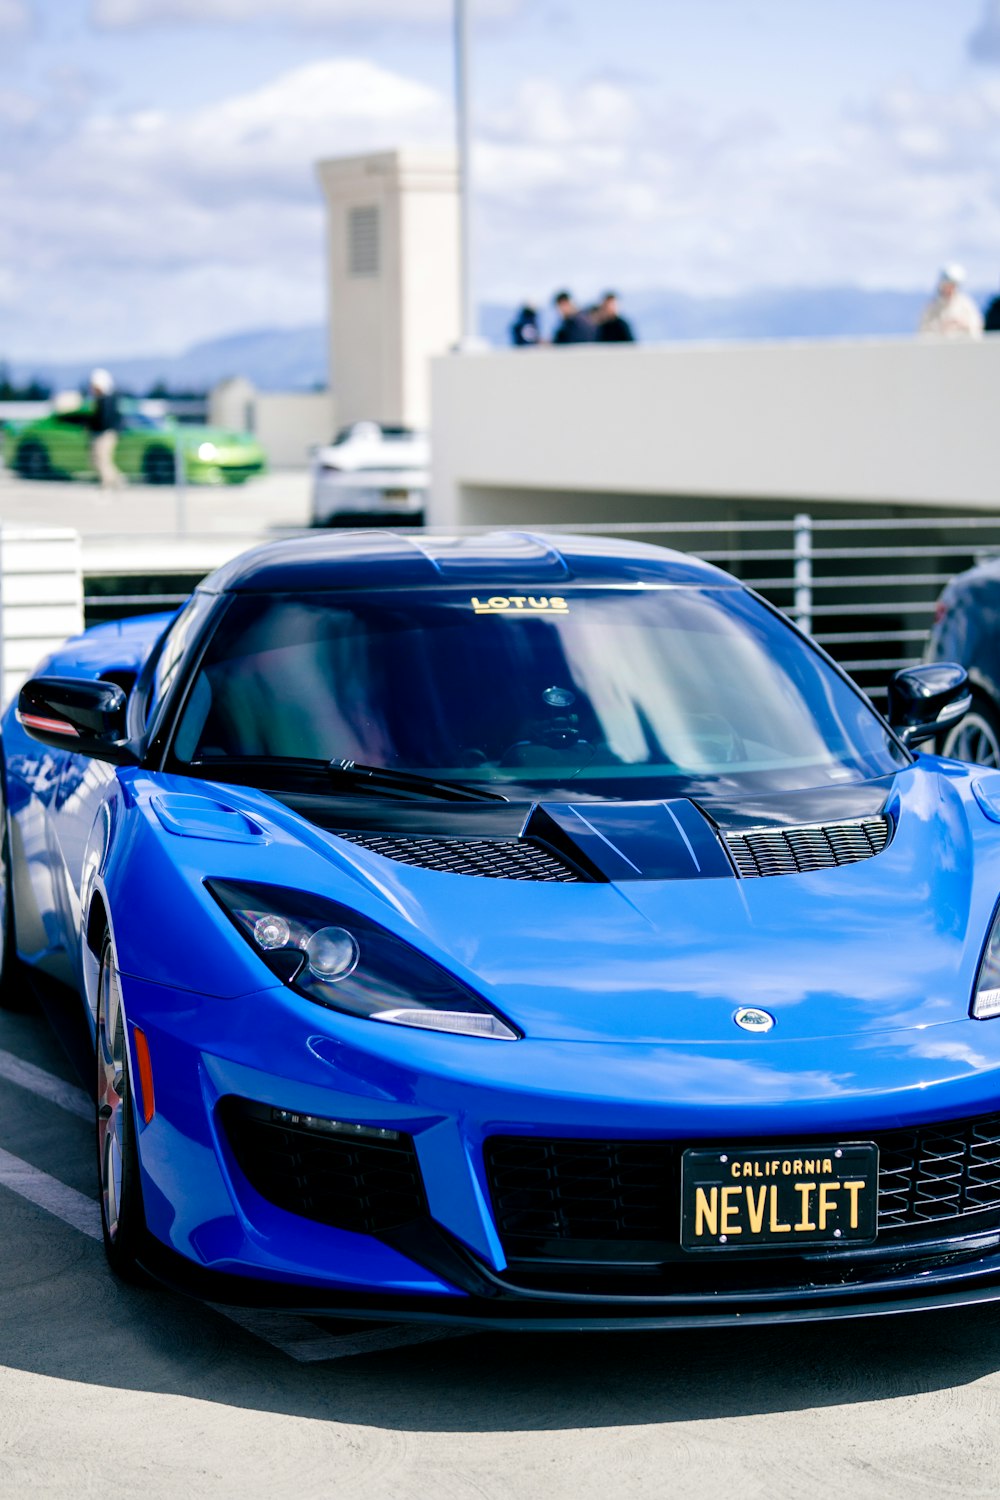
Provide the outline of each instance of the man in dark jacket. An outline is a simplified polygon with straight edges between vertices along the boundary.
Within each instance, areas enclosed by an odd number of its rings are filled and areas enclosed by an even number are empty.
[[[635,336],[630,324],[619,314],[617,293],[608,291],[604,294],[599,308],[596,335],[598,342],[635,342]]]
[[[569,291],[558,292],[553,300],[561,321],[552,339],[555,344],[573,344],[593,342],[595,338],[596,330],[594,324],[579,311]]]
[[[1000,332],[1000,295],[996,295],[990,302],[985,311],[984,320],[984,332],[989,333]]]
[[[115,488],[123,483],[123,477],[113,461],[121,422],[117,399],[114,393],[114,383],[109,371],[95,368],[90,377],[90,388],[93,404],[90,420],[91,434],[91,455],[101,488]]]

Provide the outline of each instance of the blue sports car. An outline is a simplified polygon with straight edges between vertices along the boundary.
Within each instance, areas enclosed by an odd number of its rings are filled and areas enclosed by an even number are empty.
[[[112,1268],[226,1300],[352,1314],[542,1327],[650,1326],[838,1316],[1000,1297],[1000,773],[910,751],[959,720],[969,702],[963,669],[944,662],[908,669],[892,681],[888,724],[829,659],[766,603],[717,569],[655,547],[520,533],[456,539],[376,532],[269,543],[220,569],[175,616],[96,627],[48,658],[3,722],[5,971],[18,964],[79,994],[95,1043],[96,1128],[106,1249]]]

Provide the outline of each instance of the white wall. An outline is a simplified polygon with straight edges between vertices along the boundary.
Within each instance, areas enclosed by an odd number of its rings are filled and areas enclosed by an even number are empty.
[[[642,519],[655,512],[658,497],[708,498],[992,508],[1000,504],[1000,341],[1000,337],[969,343],[910,339],[669,346],[636,346],[529,349],[443,357],[433,361],[433,476],[429,518],[433,525],[535,518],[539,520],[630,519],[621,509],[646,496]]]
[[[308,465],[311,447],[331,442],[337,423],[337,402],[330,391],[289,393],[258,393],[255,402],[255,435],[265,448],[271,468],[294,468]]]
[[[209,394],[209,421],[214,425],[235,430],[252,432],[264,446],[271,468],[301,468],[308,465],[310,449],[316,445],[330,442],[337,426],[337,403],[331,391],[275,393],[257,391],[251,382],[241,376],[220,383]]]
[[[361,419],[426,426],[429,415],[429,359],[454,344],[459,332],[458,210],[456,157],[452,151],[404,150],[322,161],[316,166],[327,204],[327,247],[330,360],[342,424]],[[377,215],[377,254],[371,269],[351,268],[351,212],[375,210]]]
[[[67,529],[3,526],[0,535],[0,668],[3,705],[7,704],[40,659],[60,645],[69,636],[81,632],[84,623],[81,542],[78,532]]]

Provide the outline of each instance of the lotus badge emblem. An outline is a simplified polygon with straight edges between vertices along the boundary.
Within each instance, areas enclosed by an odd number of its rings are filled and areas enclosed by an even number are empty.
[[[762,1009],[751,1007],[738,1009],[734,1017],[736,1023],[741,1029],[751,1032],[764,1033],[769,1031],[775,1026],[775,1017]]]

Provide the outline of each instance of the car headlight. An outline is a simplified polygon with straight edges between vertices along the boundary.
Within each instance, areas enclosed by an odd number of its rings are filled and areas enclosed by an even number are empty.
[[[518,1040],[521,1033],[442,967],[381,926],[332,901],[303,892],[273,886],[209,879],[204,884],[268,968],[300,995],[329,1008],[384,1023],[505,1040]]]
[[[987,1019],[1000,1015],[1000,906],[995,913],[988,938],[979,967],[970,1013],[976,1019]]]
[[[197,449],[197,455],[199,460],[208,462],[218,458],[218,450],[215,444],[210,442],[202,442]]]

